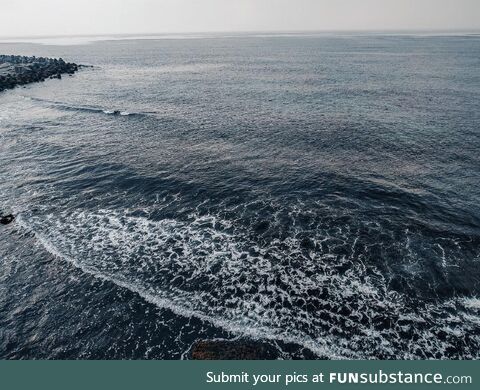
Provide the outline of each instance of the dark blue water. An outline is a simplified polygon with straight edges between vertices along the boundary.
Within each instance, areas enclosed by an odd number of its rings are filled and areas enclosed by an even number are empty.
[[[77,75],[0,93],[0,209],[18,214],[14,224],[0,228],[0,358],[113,358],[180,359],[197,339],[255,339],[269,343],[282,358],[413,358],[479,359],[480,351],[480,36],[380,36],[315,35],[297,36],[102,41],[80,45],[0,44],[1,53],[63,57],[67,60],[95,66]]]

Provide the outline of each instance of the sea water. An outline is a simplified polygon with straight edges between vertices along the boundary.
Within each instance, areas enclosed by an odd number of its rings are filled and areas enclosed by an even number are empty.
[[[0,358],[186,359],[193,343],[200,339],[254,339],[266,343],[283,358],[479,359],[480,347],[480,36],[472,35],[292,34],[294,35],[244,35],[114,40],[53,44],[7,42],[0,44],[1,53],[58,57],[93,66],[61,80],[52,80],[0,93],[0,209],[18,215],[14,224],[0,228]]]

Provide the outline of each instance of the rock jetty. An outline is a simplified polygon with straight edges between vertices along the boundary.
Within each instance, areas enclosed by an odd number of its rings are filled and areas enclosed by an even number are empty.
[[[0,92],[6,89],[10,89],[19,85],[23,85],[34,82],[42,82],[49,78],[61,78],[63,74],[74,74],[81,66],[74,63],[65,62],[62,58],[57,59],[53,58],[35,57],[8,55],[0,55]]]

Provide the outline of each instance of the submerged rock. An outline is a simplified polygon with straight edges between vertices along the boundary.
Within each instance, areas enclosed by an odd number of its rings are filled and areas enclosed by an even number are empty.
[[[278,358],[278,353],[269,345],[261,342],[249,341],[207,340],[201,340],[194,343],[191,350],[191,358],[194,360],[270,360]]]
[[[4,215],[6,216],[0,215],[0,224],[5,225],[7,225],[11,223],[16,218],[11,214],[7,215]]]

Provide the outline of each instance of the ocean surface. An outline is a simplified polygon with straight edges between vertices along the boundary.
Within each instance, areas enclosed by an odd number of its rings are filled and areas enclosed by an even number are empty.
[[[260,340],[275,350],[279,358],[480,359],[480,35],[311,34],[245,35],[112,40],[87,42],[0,43],[0,53],[60,57],[73,62],[92,65],[73,76],[0,93],[0,210],[18,215],[14,224],[0,227],[0,358],[111,359],[187,359],[193,342],[202,339]]]

